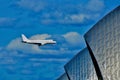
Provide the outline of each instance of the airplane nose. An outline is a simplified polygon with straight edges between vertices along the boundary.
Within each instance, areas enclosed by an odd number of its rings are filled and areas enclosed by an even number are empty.
[[[55,43],[56,43],[56,41],[52,41]]]

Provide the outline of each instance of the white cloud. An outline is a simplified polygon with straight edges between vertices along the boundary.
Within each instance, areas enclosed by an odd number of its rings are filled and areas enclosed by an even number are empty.
[[[37,34],[33,36],[29,39],[46,39],[51,37],[51,35],[45,34]]]
[[[85,21],[85,19],[89,19],[89,15],[85,14],[77,14],[75,15],[76,14],[70,16],[70,17],[72,21],[81,23]]]
[[[35,45],[26,44],[21,42],[21,38],[17,38],[13,40],[8,44],[7,49],[10,50],[17,50],[29,52],[35,52],[33,51],[38,52],[39,52],[39,48]]]
[[[73,14],[65,16],[63,20],[59,20],[58,19],[59,23],[69,24],[82,23],[87,19],[89,19],[89,15],[85,14],[80,14],[82,13],[78,14]]]
[[[86,19],[91,19],[90,15],[84,14],[80,14],[82,13],[78,14],[74,14],[64,15],[63,17],[63,15],[55,20],[56,19],[53,19],[47,18],[40,21],[42,24],[51,24],[55,23],[62,24],[83,24],[81,23],[85,22]],[[57,16],[56,15],[56,17],[57,17]]]
[[[66,3],[66,2],[67,1],[62,1],[65,2],[65,3],[64,4],[58,1],[57,3],[53,3],[56,1],[52,0],[54,1],[46,0],[21,0],[17,2],[17,6],[18,5],[21,7],[26,8],[32,10],[36,12],[39,12],[39,14],[35,14],[41,16],[39,17],[37,16],[38,19],[41,24],[92,24],[89,22],[97,19],[95,18],[100,18],[93,15],[100,14],[100,12],[98,14],[98,11],[100,11],[104,8],[104,1],[102,0],[89,0],[87,4],[81,3],[79,4],[72,4],[68,3],[70,4]],[[95,13],[87,13],[91,11],[95,11]],[[58,7],[62,5],[63,5],[63,7]],[[73,11],[77,13],[72,13],[70,12],[74,12]],[[69,9],[70,7],[71,9],[71,10]],[[79,3],[79,1],[77,2]],[[42,10],[44,11],[41,11]]]
[[[26,75],[34,74],[34,71],[26,69],[22,69],[20,72],[25,75],[28,74]]]
[[[21,0],[17,2],[18,5],[24,8],[30,9],[35,11],[36,12],[40,11],[40,10],[44,9],[44,8],[46,5],[44,1],[42,0]]]
[[[0,51],[0,61],[1,59],[0,65],[15,64],[17,63],[17,61],[13,59],[16,59],[12,57],[17,55],[16,54],[18,55],[16,56],[20,56],[16,53],[18,52],[12,51],[13,52],[8,52],[7,50],[2,48]]]
[[[85,43],[84,42],[83,36],[76,32],[69,32],[63,35],[63,36],[67,41],[69,43],[72,45],[77,46]]]
[[[35,61],[36,63],[36,61],[49,62],[54,62],[52,61],[59,62],[65,62],[69,60],[68,58],[61,58],[63,59],[55,58],[41,58],[39,59],[35,58],[31,58],[30,61]]]
[[[90,0],[87,5],[87,9],[88,9],[92,11],[100,11],[104,8],[105,4],[104,6],[104,1],[102,0]]]
[[[9,26],[13,24],[13,22],[17,19],[13,18],[4,17],[0,17],[0,26],[8,26],[9,24]]]

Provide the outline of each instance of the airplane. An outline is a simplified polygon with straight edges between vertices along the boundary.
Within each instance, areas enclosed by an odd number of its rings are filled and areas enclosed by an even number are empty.
[[[46,44],[56,44],[56,41],[50,40],[31,40],[27,38],[24,34],[21,34],[22,40],[23,43],[34,44],[39,45],[37,46],[42,46]]]

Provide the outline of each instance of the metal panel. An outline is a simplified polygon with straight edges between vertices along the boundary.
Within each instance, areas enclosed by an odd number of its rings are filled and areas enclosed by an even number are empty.
[[[120,6],[119,6],[107,15],[95,25],[94,26],[94,27],[89,30],[85,35],[86,36],[84,36],[89,45],[92,50],[97,61],[100,68],[101,73],[102,71],[103,79],[106,80],[119,80],[120,78],[120,21],[119,23],[120,19]]]
[[[65,73],[61,75],[57,80],[69,80],[66,73]]]
[[[72,59],[65,65],[65,69],[68,74],[70,78],[70,80],[98,80],[96,74],[93,64],[91,58],[89,54],[89,52],[87,48],[86,48],[81,51]]]

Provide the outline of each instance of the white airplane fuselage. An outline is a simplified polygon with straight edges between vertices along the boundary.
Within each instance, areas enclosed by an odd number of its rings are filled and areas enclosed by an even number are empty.
[[[50,40],[33,40],[27,39],[25,35],[22,34],[22,41],[23,43],[34,44],[41,46],[41,45],[50,44],[56,44],[56,41]]]

